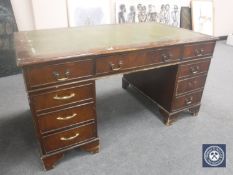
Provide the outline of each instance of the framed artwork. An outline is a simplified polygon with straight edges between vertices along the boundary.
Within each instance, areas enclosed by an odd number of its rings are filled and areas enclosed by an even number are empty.
[[[180,27],[183,28],[187,29],[192,30],[192,21],[191,12],[191,8],[189,7],[181,7],[180,18]]]
[[[180,27],[180,12],[181,6],[186,6],[187,4],[183,2],[185,1],[175,0],[165,0],[161,1],[149,0],[116,0],[116,22],[119,23],[127,23],[148,22],[157,22],[177,27]]]
[[[67,0],[68,19],[69,27],[81,26],[88,25],[95,25],[108,24],[112,23],[111,2],[108,0],[83,0],[85,1],[79,0]]]
[[[191,6],[192,10],[192,23],[193,29],[194,31],[209,35],[213,35],[214,33],[214,14],[213,12],[214,8],[213,1],[211,0],[192,0]]]

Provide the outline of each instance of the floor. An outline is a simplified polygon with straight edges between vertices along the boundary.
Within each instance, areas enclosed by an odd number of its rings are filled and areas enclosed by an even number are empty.
[[[185,174],[198,175],[233,175],[233,169],[233,78],[233,47],[225,45],[225,40],[217,43],[202,101],[202,106],[198,117],[193,117],[186,113],[182,114],[178,121],[169,127],[165,126],[161,121],[156,107],[131,89],[125,90],[121,89],[121,76],[115,76],[97,81],[97,100],[98,128],[101,145],[100,153],[94,155],[78,150],[74,150],[67,153],[54,169],[47,172],[43,171],[43,168],[39,158],[38,144],[35,138],[31,115],[28,104],[23,82],[22,75],[16,75],[8,77],[0,78],[0,175],[32,175],[36,174],[57,175],[140,175],[144,174],[151,175],[181,175]],[[207,143],[217,143],[226,144],[227,148],[227,168],[202,168],[202,145]]]

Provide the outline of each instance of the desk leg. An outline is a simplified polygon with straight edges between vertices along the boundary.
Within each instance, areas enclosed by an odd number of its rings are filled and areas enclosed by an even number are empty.
[[[163,116],[165,124],[168,126],[172,125],[172,123],[173,123],[177,120],[177,116],[178,117],[180,112],[173,114],[175,113],[169,113],[164,110],[161,108],[159,108],[160,114]],[[197,116],[198,114],[200,109],[200,105],[197,106],[193,107],[192,107],[187,110],[194,116]],[[185,109],[184,110],[185,112]]]
[[[159,108],[160,113],[162,116],[164,120],[165,125],[168,126],[172,125],[177,119],[177,118],[179,114],[179,113],[174,114],[170,114],[165,111],[161,108]]]
[[[190,113],[194,116],[197,116],[199,112],[200,108],[200,104],[199,106],[195,106],[195,107],[189,109]]]
[[[41,158],[43,162],[44,168],[45,170],[49,170],[54,168],[55,164],[64,156],[64,153],[58,153],[53,155],[44,157]]]
[[[127,89],[129,86],[130,85],[128,81],[123,77],[122,80],[122,87],[123,89]]]
[[[100,145],[99,144],[99,140],[97,140],[95,141],[85,145],[81,146],[80,149],[91,153],[94,154],[99,152]]]

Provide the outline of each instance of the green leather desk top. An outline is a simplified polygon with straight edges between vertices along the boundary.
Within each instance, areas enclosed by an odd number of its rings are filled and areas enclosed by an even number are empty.
[[[104,54],[149,48],[153,48],[178,44],[206,41],[216,40],[216,38],[191,31],[183,29],[168,26],[156,23],[141,23],[139,24],[107,25],[87,27],[68,28],[45,30],[38,30],[26,32],[21,32],[15,33],[15,45],[18,65],[21,66],[33,64],[74,57],[80,57],[94,55]]]

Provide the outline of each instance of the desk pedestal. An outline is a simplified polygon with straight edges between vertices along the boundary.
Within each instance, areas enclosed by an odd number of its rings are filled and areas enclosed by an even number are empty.
[[[200,108],[200,104],[207,74],[205,71],[199,74],[192,73],[188,76],[182,78],[182,70],[187,67],[187,63],[185,64],[175,65],[167,67],[139,72],[131,74],[124,74],[122,81],[122,86],[125,90],[129,85],[135,89],[150,100],[157,105],[166,125],[170,125],[177,119],[178,115],[182,112],[187,111],[194,116],[197,116]],[[188,63],[190,67],[201,63],[200,62],[194,61],[195,62]],[[200,64],[205,64],[204,62]]]

